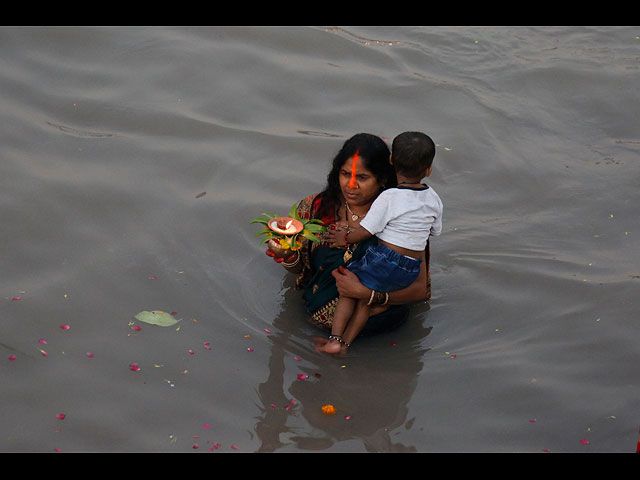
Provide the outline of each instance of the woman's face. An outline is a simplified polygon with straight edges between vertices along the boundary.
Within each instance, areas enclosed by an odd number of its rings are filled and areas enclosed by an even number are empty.
[[[382,186],[372,172],[365,167],[361,156],[356,163],[354,181],[352,184],[353,169],[354,163],[352,157],[346,160],[339,172],[339,181],[342,194],[345,199],[349,204],[358,206],[367,205],[373,202],[381,190]]]

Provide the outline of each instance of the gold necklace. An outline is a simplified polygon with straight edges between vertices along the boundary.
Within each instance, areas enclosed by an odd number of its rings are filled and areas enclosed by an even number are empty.
[[[358,220],[360,218],[365,216],[367,214],[363,215],[357,215],[352,212],[348,204],[349,203],[345,201],[345,205],[346,209],[351,216],[351,217],[354,222]]]

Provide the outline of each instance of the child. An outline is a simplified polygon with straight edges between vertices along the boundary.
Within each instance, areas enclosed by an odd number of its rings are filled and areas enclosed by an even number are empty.
[[[431,138],[421,132],[406,132],[399,135],[393,140],[390,160],[396,171],[398,186],[382,191],[357,227],[348,229],[346,233],[337,231],[330,232],[330,241],[335,244],[360,242],[373,235],[378,236],[378,245],[369,248],[363,258],[348,265],[348,269],[357,275],[361,283],[372,290],[370,299],[364,300],[341,296],[335,312],[329,341],[317,349],[329,353],[344,352],[353,338],[361,331],[370,315],[373,299],[384,292],[382,305],[388,305],[388,292],[402,289],[412,284],[418,276],[426,244],[430,235],[440,235],[442,227],[442,203],[435,191],[420,181],[431,175],[435,146]],[[343,336],[350,340],[345,341]]]

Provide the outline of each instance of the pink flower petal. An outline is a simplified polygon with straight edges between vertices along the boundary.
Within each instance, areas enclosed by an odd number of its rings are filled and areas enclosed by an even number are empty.
[[[70,328],[71,327],[67,324],[63,325],[60,325],[60,328],[64,330],[69,330]]]
[[[140,371],[140,368],[137,363],[133,363],[129,365],[130,369],[130,370],[135,371]]]
[[[255,350],[251,347],[249,347],[246,349],[250,352],[252,352]]]
[[[191,349],[189,349],[188,352],[189,354],[194,355],[195,353],[196,352]]]
[[[42,344],[47,344],[47,341],[43,339],[39,339],[39,343]]]
[[[204,348],[208,350],[211,350],[210,342],[204,342]]]
[[[16,360],[17,357],[15,355],[11,355],[7,358],[11,361]]]
[[[136,325],[137,326],[133,326],[132,329],[133,330],[137,331],[141,331],[142,329],[141,327]]]
[[[66,418],[66,415],[63,413],[61,413],[56,415],[56,418],[62,420]]]
[[[94,358],[94,354],[89,352],[86,353],[86,354],[88,358]]]
[[[587,445],[589,444],[589,440],[585,438],[582,438],[580,441],[581,444],[583,445]]]
[[[22,297],[16,296],[12,298],[12,301],[17,301],[22,299],[20,298]]]
[[[235,445],[231,445],[231,448],[235,450],[239,449],[237,448],[240,448]]]
[[[205,424],[201,427],[204,429],[210,429],[211,427],[211,425],[209,424]]]
[[[309,378],[309,376],[305,374],[298,374],[297,377],[299,380],[305,380]]]
[[[263,330],[266,332],[264,333],[270,334],[271,332],[271,331],[267,329]]]

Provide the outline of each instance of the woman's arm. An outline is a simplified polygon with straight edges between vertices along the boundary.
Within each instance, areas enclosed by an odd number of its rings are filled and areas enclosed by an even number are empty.
[[[427,282],[427,269],[426,262],[423,261],[420,268],[420,272],[417,279],[409,286],[401,290],[389,292],[389,299],[388,304],[406,304],[422,302],[427,300],[427,292],[426,288]],[[371,298],[372,290],[362,284],[355,274],[345,268],[343,269],[336,269],[333,274],[340,295],[360,299],[367,299]]]

